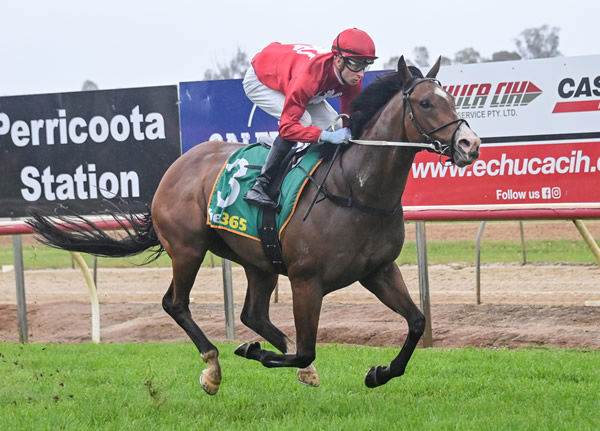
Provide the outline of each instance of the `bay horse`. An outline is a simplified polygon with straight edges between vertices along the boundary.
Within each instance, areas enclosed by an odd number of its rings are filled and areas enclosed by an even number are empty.
[[[296,210],[280,239],[283,256],[291,285],[296,336],[295,344],[269,320],[269,302],[279,277],[270,260],[265,258],[260,242],[207,226],[207,211],[212,187],[219,172],[227,159],[241,145],[222,142],[207,142],[198,145],[175,161],[165,173],[157,189],[149,212],[141,216],[126,214],[132,227],[123,238],[111,238],[82,216],[85,226],[78,225],[68,232],[61,228],[56,220],[34,212],[30,221],[41,241],[55,247],[105,256],[133,255],[156,245],[158,253],[165,251],[171,257],[173,278],[162,301],[163,308],[183,329],[197,347],[206,366],[200,377],[201,386],[209,394],[217,393],[222,379],[217,349],[193,320],[189,307],[190,290],[207,251],[238,263],[244,268],[247,281],[247,292],[241,315],[242,322],[278,349],[281,353],[262,349],[258,342],[242,344],[234,353],[246,358],[258,361],[266,367],[297,367],[299,381],[314,386],[320,385],[318,375],[313,365],[320,312],[324,296],[358,281],[392,310],[405,318],[408,325],[408,335],[398,355],[389,365],[372,367],[365,376],[365,385],[373,389],[402,374],[425,328],[425,317],[412,300],[395,260],[400,254],[405,237],[404,223],[401,200],[412,163],[419,148],[348,145],[332,165],[326,177],[324,163],[315,172],[313,182],[324,185],[328,198],[317,201],[305,221],[302,216],[313,201],[315,186],[306,187],[299,199]],[[437,151],[460,167],[473,163],[479,156],[480,140],[464,120],[459,119],[453,97],[443,89],[435,78],[440,68],[440,59],[424,77],[416,68],[409,68],[401,56],[396,72],[389,73],[364,89],[353,103],[350,124],[353,136],[362,140],[424,142],[435,144]]]

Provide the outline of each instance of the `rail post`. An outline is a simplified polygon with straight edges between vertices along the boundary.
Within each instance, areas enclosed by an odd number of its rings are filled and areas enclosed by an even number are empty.
[[[13,235],[12,238],[13,247],[14,267],[16,287],[17,310],[18,318],[19,341],[22,343],[28,343],[28,328],[25,291],[24,276],[24,269],[22,243],[21,235]]]
[[[232,282],[232,274],[231,261],[223,258],[222,262],[223,282],[224,294],[225,320],[226,332],[226,338],[229,340],[235,340],[235,329],[234,306]]]
[[[481,259],[480,261],[481,240],[484,230],[487,221],[482,221],[479,227],[476,239],[476,304],[479,305],[481,304],[481,292],[480,273]]]
[[[420,303],[421,309],[425,316],[426,322],[425,331],[423,335],[423,347],[433,347],[431,318],[428,273],[427,248],[426,243],[426,236],[425,223],[421,221],[416,221],[416,234],[417,254],[419,281]]]
[[[82,256],[77,252],[70,252],[73,259],[77,264],[80,267],[88,288],[88,293],[90,298],[92,327],[91,334],[92,342],[96,343],[100,343],[100,321],[99,300],[97,295],[97,291],[93,276],[92,276],[86,263]]]
[[[524,228],[523,221],[521,220],[519,221],[520,235],[521,242],[522,260],[522,265],[526,265],[527,261],[526,252],[526,246],[524,232]]]
[[[581,220],[572,220],[581,235],[593,254],[597,264],[600,266],[600,248],[589,231]]]

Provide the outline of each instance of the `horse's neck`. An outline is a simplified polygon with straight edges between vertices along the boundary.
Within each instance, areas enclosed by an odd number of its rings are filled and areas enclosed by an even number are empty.
[[[416,153],[415,149],[403,147],[379,147],[355,145],[344,154],[343,167],[345,180],[351,187],[354,196],[372,202],[375,196],[381,203],[394,204],[400,201]],[[395,98],[401,98],[401,93],[392,99],[382,110],[371,124],[366,127],[360,139],[375,140],[401,141],[405,135],[402,120],[402,101]]]
[[[379,200],[384,207],[399,203],[406,184],[412,163],[416,154],[415,150],[408,148],[362,146],[356,145],[344,155],[343,164],[343,176],[352,190],[353,196],[362,201],[374,204],[373,199]]]

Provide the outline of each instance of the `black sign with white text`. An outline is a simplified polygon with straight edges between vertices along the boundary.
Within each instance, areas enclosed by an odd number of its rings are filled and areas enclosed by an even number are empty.
[[[60,212],[62,208],[68,208],[81,214],[98,214],[115,203],[126,201],[132,210],[143,211],[150,202],[161,177],[172,162],[181,154],[177,86],[156,87],[5,97],[0,98],[0,217],[25,217],[29,207],[46,208]]]

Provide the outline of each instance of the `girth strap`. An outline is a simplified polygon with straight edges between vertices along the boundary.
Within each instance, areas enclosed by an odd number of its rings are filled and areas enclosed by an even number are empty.
[[[287,268],[283,260],[281,245],[279,241],[277,228],[276,225],[276,209],[263,207],[262,220],[261,226],[259,230],[259,234],[264,253],[267,258],[272,264],[279,274],[287,275]]]
[[[402,206],[401,204],[392,209],[382,209],[374,207],[369,206],[361,203],[353,199],[352,196],[348,197],[343,197],[335,195],[329,192],[324,184],[321,189],[321,193],[328,199],[332,201],[336,205],[348,208],[354,208],[366,213],[379,216],[387,216],[395,214],[401,210]]]

